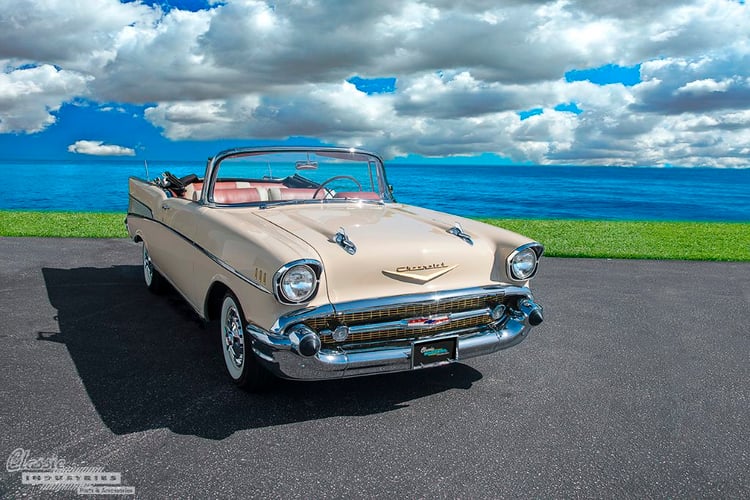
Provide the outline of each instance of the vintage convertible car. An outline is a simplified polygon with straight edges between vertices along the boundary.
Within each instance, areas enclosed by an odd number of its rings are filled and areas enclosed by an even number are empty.
[[[148,288],[158,292],[168,281],[204,320],[217,322],[217,334],[228,374],[239,385],[253,390],[265,386],[272,374],[285,378],[309,380],[359,376],[437,366],[510,347],[525,339],[530,329],[543,321],[542,308],[534,300],[528,282],[536,273],[543,246],[523,236],[480,222],[395,202],[380,157],[362,150],[323,147],[232,148],[208,160],[204,178],[194,175],[178,178],[168,172],[153,181],[129,179],[129,207],[126,223],[130,236],[142,245],[144,279]]]

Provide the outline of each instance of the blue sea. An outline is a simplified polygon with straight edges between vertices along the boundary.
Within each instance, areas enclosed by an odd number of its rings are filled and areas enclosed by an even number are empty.
[[[461,215],[507,218],[542,218],[630,220],[732,221],[750,222],[750,169],[673,168],[473,165],[426,165],[386,164],[387,175],[398,201]],[[139,161],[102,161],[57,162],[43,161],[5,161],[0,163],[5,186],[0,195],[0,209],[88,211],[125,211],[127,207],[127,180],[129,176],[145,177],[144,163]],[[204,174],[205,162],[149,162],[149,178],[154,178],[166,169],[179,176],[191,173]]]

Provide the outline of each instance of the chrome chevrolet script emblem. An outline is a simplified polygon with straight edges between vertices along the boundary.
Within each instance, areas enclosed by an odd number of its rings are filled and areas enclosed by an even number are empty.
[[[402,266],[398,267],[394,270],[383,270],[382,272],[387,276],[393,278],[420,284],[428,282],[441,276],[455,269],[458,265],[449,266],[442,262],[425,265],[407,266]]]

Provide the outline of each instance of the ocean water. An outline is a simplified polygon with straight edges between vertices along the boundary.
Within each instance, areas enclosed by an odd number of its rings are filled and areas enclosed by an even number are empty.
[[[386,164],[388,180],[398,201],[461,215],[509,218],[551,218],[617,220],[662,220],[750,222],[750,169],[666,168],[461,165],[424,165]],[[145,177],[144,164],[138,161],[108,161],[53,162],[46,161],[0,162],[5,185],[0,197],[0,209],[91,211],[125,211],[128,203],[127,180],[130,176]],[[179,176],[194,173],[203,176],[205,163],[149,162],[149,178],[154,178],[166,169]]]

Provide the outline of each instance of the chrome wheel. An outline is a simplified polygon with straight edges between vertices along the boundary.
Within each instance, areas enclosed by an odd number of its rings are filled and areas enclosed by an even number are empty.
[[[224,298],[222,305],[220,322],[222,335],[221,337],[224,356],[226,366],[229,373],[235,380],[239,379],[242,375],[245,359],[245,339],[243,329],[243,324],[240,312],[235,300],[232,296],[228,295]]]
[[[244,313],[238,299],[231,291],[227,291],[221,303],[220,315],[218,323],[218,330],[226,369],[235,384],[249,391],[265,390],[273,378],[270,372],[260,365],[252,348],[252,337],[245,332],[246,323]]]
[[[144,279],[147,287],[151,287],[153,283],[154,277],[154,271],[153,264],[146,248],[145,243],[143,246],[143,265]]]
[[[166,284],[163,277],[155,267],[144,242],[142,249],[143,271],[144,281],[147,287],[152,293],[159,294],[164,293]]]

